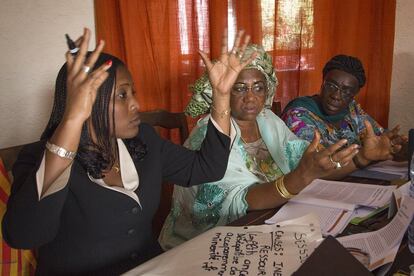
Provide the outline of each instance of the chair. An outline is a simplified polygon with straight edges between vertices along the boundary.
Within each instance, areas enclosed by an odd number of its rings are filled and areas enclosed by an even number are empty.
[[[149,124],[155,127],[160,127],[166,129],[178,129],[180,136],[180,142],[182,145],[188,137],[189,133],[186,117],[183,113],[171,113],[167,111],[163,110],[154,110],[156,111],[141,112],[140,117],[142,122]],[[171,208],[173,188],[174,187],[173,183],[164,182],[162,186],[161,194],[160,203],[159,207],[153,219],[153,232],[157,238],[163,225],[166,218]]]
[[[272,103],[272,107],[271,109],[273,112],[274,113],[279,117],[281,116],[281,102],[279,101],[275,101]]]
[[[156,111],[141,112],[140,115],[141,121],[145,123],[167,129],[178,129],[180,134],[180,141],[182,145],[187,138],[188,138],[189,132],[186,117],[183,113],[173,113],[163,110],[154,110]]]
[[[10,173],[14,164],[17,159],[18,155],[20,151],[25,145],[19,145],[17,146],[16,146],[0,149],[0,157],[2,160],[7,173],[8,173],[9,179],[12,180],[12,176],[11,173]]]

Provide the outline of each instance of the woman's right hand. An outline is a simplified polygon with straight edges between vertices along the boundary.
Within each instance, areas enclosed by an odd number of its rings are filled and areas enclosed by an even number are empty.
[[[353,157],[359,152],[358,145],[354,144],[342,149],[341,149],[347,142],[347,140],[343,139],[328,147],[319,149],[320,137],[320,133],[316,130],[313,140],[304,153],[295,171],[299,173],[305,181],[308,184],[316,178],[323,178],[331,175],[336,172],[336,170],[346,166],[351,162]]]
[[[80,50],[75,57],[69,51],[66,53],[67,67],[67,96],[65,112],[63,120],[74,120],[83,124],[90,116],[97,92],[98,89],[108,76],[106,70],[110,68],[112,62],[110,61],[101,66],[92,72],[88,72],[88,68],[92,68],[101,53],[105,43],[101,40],[91,55],[87,59],[88,48],[90,37],[90,30],[85,27],[84,33],[77,41]]]
[[[246,58],[246,60],[242,61],[242,57],[244,56],[244,52],[250,40],[250,35],[245,35],[243,30],[238,31],[236,37],[232,50],[228,52],[227,47],[228,39],[226,29],[223,34],[221,49],[221,54],[218,60],[213,63],[205,52],[199,51],[201,57],[206,67],[211,85],[213,89],[213,97],[217,92],[221,96],[225,96],[230,94],[231,89],[239,74],[255,57],[255,53]],[[243,36],[245,41],[242,44]]]

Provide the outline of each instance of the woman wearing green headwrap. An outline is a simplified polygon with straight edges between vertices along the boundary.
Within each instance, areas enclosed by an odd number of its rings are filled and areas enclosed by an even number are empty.
[[[249,45],[245,50],[244,56],[238,56],[243,60],[255,52],[255,58],[239,74],[231,90],[230,102],[232,121],[232,133],[236,134],[233,141],[226,173],[222,180],[205,184],[192,188],[175,187],[173,197],[172,210],[167,218],[159,238],[161,246],[167,250],[217,225],[224,225],[246,214],[247,210],[267,209],[281,205],[315,179],[329,176],[336,173],[337,169],[347,165],[358,151],[356,144],[338,151],[347,141],[343,140],[325,149],[318,150],[320,135],[316,133],[315,138],[311,143],[298,139],[270,109],[277,84],[277,80],[270,56],[258,45]],[[211,85],[205,74],[192,86],[193,97],[186,109],[186,113],[194,117],[210,111]],[[185,144],[189,149],[198,149],[204,138],[209,115],[200,120]]]

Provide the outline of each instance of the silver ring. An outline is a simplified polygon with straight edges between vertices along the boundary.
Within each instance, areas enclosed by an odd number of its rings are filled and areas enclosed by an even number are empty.
[[[92,68],[89,66],[84,65],[82,68],[83,72],[87,74],[90,70]]]
[[[239,59],[242,59],[243,55],[242,51],[241,53],[240,51],[237,56]]]
[[[342,167],[343,166],[339,163],[341,162],[336,162],[335,167],[335,169],[341,169]]]
[[[343,166],[339,163],[341,162],[337,162],[333,160],[331,155],[329,155],[329,159],[334,165],[336,170],[337,169],[341,169],[342,167]]]
[[[238,50],[235,48],[233,48],[231,52],[231,54],[235,55],[236,56],[237,56]]]

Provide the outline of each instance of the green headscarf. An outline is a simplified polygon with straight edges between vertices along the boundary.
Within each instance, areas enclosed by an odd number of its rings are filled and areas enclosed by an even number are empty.
[[[340,121],[344,119],[347,114],[348,116],[349,112],[349,106],[337,114],[331,115],[327,115],[323,110],[319,103],[315,100],[314,96],[305,96],[294,99],[285,107],[283,113],[288,110],[292,108],[305,108],[324,120],[330,123],[335,123]]]
[[[267,88],[268,89],[265,104],[265,108],[271,108],[276,89],[278,82],[270,55],[259,45],[251,44],[246,47],[242,60],[243,62],[251,56],[253,52],[257,52],[256,58],[243,69],[257,69],[265,76]],[[212,88],[206,71],[194,84],[190,86],[190,89],[193,93],[191,100],[185,109],[185,114],[193,117],[197,117],[210,111],[210,106],[212,102]]]

